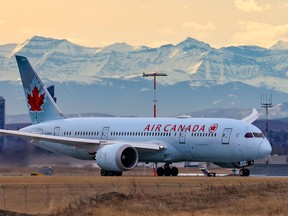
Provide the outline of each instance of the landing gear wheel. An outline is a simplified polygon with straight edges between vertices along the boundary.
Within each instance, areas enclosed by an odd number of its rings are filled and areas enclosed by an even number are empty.
[[[164,168],[162,167],[158,167],[157,170],[157,176],[163,176],[164,174]]]
[[[249,176],[250,174],[250,170],[248,169],[243,168],[239,170],[239,174],[241,177],[245,176]]]
[[[171,174],[171,169],[168,165],[168,167],[165,167],[164,170],[164,175],[166,176],[170,176]]]
[[[101,176],[107,176],[107,171],[103,169],[102,168],[100,172]]]
[[[241,177],[245,176],[245,169],[240,169],[239,172],[239,174]]]
[[[107,171],[107,175],[110,176],[115,176],[115,172],[111,171]]]
[[[122,176],[123,172],[119,171],[116,171],[115,175],[116,173],[116,176]]]
[[[177,176],[179,172],[177,167],[172,167],[168,166],[171,164],[167,163],[164,163],[166,164],[162,167],[157,168],[157,176]]]
[[[172,167],[171,170],[171,175],[173,176],[177,176],[179,172],[177,167]]]
[[[121,171],[108,171],[103,169],[102,168],[100,172],[101,176],[122,176],[123,172]]]

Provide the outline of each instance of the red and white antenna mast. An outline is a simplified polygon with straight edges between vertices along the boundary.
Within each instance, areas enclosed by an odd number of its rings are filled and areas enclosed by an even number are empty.
[[[167,76],[167,74],[163,73],[159,73],[155,72],[153,73],[143,73],[143,77],[152,77],[153,75],[154,79],[154,101],[153,99],[154,105],[154,118],[156,118],[157,108],[156,109],[157,104],[156,91],[156,77],[159,76]]]

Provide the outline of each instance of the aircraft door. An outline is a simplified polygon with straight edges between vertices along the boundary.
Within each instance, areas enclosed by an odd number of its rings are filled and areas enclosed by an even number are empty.
[[[180,131],[179,138],[179,144],[185,144],[186,140],[186,130],[182,130],[184,131]]]
[[[229,144],[230,142],[230,138],[232,130],[232,128],[225,128],[223,132],[222,140],[222,144]]]
[[[101,140],[108,140],[108,137],[109,127],[103,127],[101,138]]]
[[[54,130],[54,136],[59,136],[60,132],[60,127],[55,127]]]

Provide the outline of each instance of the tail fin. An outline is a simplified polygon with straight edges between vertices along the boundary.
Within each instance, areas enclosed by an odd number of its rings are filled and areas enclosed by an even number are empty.
[[[16,55],[16,58],[21,78],[23,86],[24,93],[26,100],[31,120],[32,124],[53,120],[64,118],[63,114],[56,104],[46,88],[38,76],[34,71],[26,57]]]
[[[254,108],[253,107],[252,113],[248,116],[242,119],[244,121],[248,123],[252,123],[251,124],[256,120],[257,120],[260,115],[256,109]]]

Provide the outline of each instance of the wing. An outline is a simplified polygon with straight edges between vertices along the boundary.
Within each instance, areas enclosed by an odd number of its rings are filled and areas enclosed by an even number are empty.
[[[163,144],[158,143],[144,142],[135,142],[113,141],[100,140],[92,139],[78,138],[70,137],[56,136],[48,135],[33,133],[25,132],[23,131],[7,130],[0,129],[0,135],[4,135],[15,136],[23,138],[31,143],[36,143],[40,141],[44,141],[56,143],[71,146],[77,148],[83,148],[87,150],[89,152],[96,152],[97,148],[98,150],[101,145],[111,145],[117,143],[121,143],[130,145],[136,148],[140,152],[152,150],[156,151],[164,148]]]

